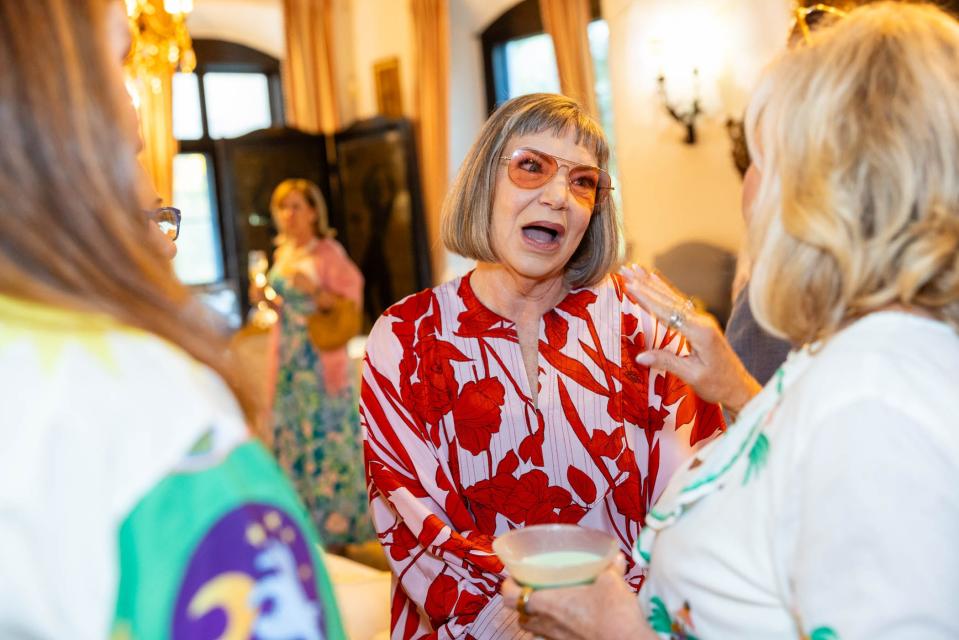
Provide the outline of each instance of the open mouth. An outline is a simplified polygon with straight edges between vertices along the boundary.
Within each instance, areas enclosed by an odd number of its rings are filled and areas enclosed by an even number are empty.
[[[537,222],[523,227],[522,232],[526,239],[538,245],[552,245],[558,243],[563,234],[564,230],[561,226],[548,223]]]

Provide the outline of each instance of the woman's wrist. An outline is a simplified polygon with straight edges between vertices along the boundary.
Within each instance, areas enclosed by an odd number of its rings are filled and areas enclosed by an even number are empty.
[[[739,383],[730,395],[728,401],[722,402],[723,407],[734,417],[738,414],[747,403],[761,391],[762,387],[748,372],[743,371]]]

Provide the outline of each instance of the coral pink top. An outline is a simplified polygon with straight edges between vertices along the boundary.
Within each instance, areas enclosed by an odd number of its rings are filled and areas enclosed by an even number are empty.
[[[369,337],[360,408],[366,429],[366,456],[374,522],[398,580],[392,603],[392,638],[439,637],[509,638],[526,636],[515,623],[516,612],[502,608],[498,588],[504,576],[503,565],[490,549],[493,537],[512,528],[560,521],[603,530],[616,537],[628,557],[649,508],[676,467],[689,456],[693,448],[725,427],[719,407],[701,401],[679,378],[635,364],[635,355],[650,347],[684,350],[684,340],[625,296],[621,278],[612,275],[594,287],[575,290],[540,320],[538,389],[530,390],[514,323],[483,306],[473,292],[467,276],[409,297],[384,312]],[[642,580],[641,570],[631,564],[626,578],[637,590]]]

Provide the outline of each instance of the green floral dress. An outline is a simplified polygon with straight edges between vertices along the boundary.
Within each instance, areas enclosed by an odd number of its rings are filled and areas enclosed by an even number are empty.
[[[274,273],[270,277],[270,283],[284,301],[280,315],[277,373],[273,409],[274,451],[279,462],[293,482],[327,546],[371,540],[375,537],[369,515],[362,450],[362,437],[354,385],[348,384],[335,394],[328,394],[324,380],[322,358],[310,341],[306,329],[307,317],[315,310],[310,296],[296,289],[283,277]]]

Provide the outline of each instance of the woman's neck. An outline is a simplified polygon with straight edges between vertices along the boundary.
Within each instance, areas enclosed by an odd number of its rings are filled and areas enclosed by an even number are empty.
[[[291,238],[290,241],[294,248],[302,248],[307,246],[311,244],[316,238],[316,236],[311,235],[298,238]]]
[[[303,238],[296,238],[284,235],[280,239],[276,249],[289,253],[297,253],[310,246],[316,238],[316,236],[311,236]]]
[[[475,294],[485,306],[500,315],[517,323],[539,319],[563,300],[569,291],[569,287],[562,274],[545,279],[533,279],[524,277],[498,264],[479,263],[470,278],[470,284]]]

